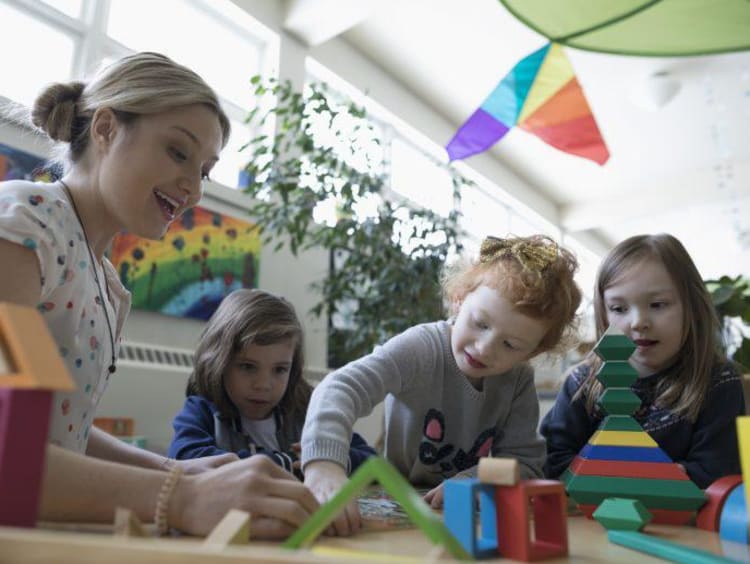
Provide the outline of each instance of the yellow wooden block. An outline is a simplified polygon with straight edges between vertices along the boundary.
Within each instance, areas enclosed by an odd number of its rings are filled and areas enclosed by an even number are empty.
[[[741,416],[736,418],[740,458],[742,470],[743,480],[745,486],[746,506],[750,511],[750,416]]]
[[[658,444],[646,432],[638,431],[617,431],[599,430],[593,435],[589,441],[590,444],[595,445],[620,446],[649,447],[658,447]]]

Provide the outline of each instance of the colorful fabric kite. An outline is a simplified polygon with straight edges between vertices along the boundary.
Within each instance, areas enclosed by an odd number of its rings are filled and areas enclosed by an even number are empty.
[[[593,115],[571,66],[561,47],[552,42],[521,60],[502,80],[483,103],[459,129],[445,148],[451,161],[465,158],[488,149],[499,140],[516,124],[554,147],[566,152],[590,159],[602,165],[609,159],[609,152],[599,130]]]

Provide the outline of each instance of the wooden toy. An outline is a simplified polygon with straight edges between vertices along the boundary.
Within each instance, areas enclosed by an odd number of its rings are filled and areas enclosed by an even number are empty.
[[[517,459],[513,458],[491,457],[483,457],[479,459],[477,476],[478,481],[484,484],[503,485],[516,485],[520,480],[520,468]]]
[[[214,528],[205,539],[203,544],[206,548],[210,548],[216,550],[220,550],[230,545],[244,545],[249,542],[251,531],[251,515],[247,512],[235,509],[231,509],[225,516]]]
[[[719,524],[720,518],[725,502],[732,490],[742,483],[742,475],[729,475],[718,479],[709,486],[704,492],[708,498],[708,502],[699,510],[696,521],[696,526],[702,529],[715,532],[719,532]]]
[[[593,518],[603,525],[608,530],[625,530],[640,531],[653,517],[639,500],[619,498],[606,498],[593,513]]]
[[[398,471],[382,457],[372,457],[363,464],[336,495],[318,509],[315,514],[284,542],[283,548],[296,549],[311,544],[335,518],[348,502],[355,497],[373,481],[378,481],[389,494],[397,501],[419,529],[435,544],[442,544],[454,558],[468,559],[469,555],[436,514]]]
[[[500,552],[506,558],[525,561],[539,560],[568,554],[567,519],[567,504],[564,487],[561,482],[552,480],[524,480],[513,486],[499,486],[495,488],[495,502],[497,509],[497,541]],[[534,525],[532,534],[529,511],[530,505],[532,509]]]
[[[610,541],[617,544],[667,560],[687,564],[720,564],[734,561],[695,548],[689,547],[634,531],[610,530],[606,533]]]
[[[53,391],[73,390],[75,386],[65,366],[56,344],[50,335],[42,315],[34,308],[4,303],[0,305],[0,355],[4,369],[0,375],[0,501],[0,525],[33,527],[36,523],[44,464]]]
[[[444,520],[448,529],[458,540],[466,551],[474,558],[490,558],[498,555],[498,549],[496,507],[494,496],[495,485],[484,483],[480,483],[479,479],[449,479],[444,482]],[[479,509],[481,535],[477,536],[477,504]]]
[[[146,537],[150,536],[146,531],[140,521],[132,510],[120,507],[117,507],[115,512],[114,527],[113,529],[114,535],[124,537]]]
[[[679,465],[675,464],[632,416],[642,402],[629,388],[637,378],[637,373],[626,361],[637,346],[616,329],[610,327],[593,349],[604,362],[595,377],[606,387],[598,402],[608,415],[561,477],[568,493],[585,515],[592,517],[598,505],[608,498],[627,498],[640,500],[652,515],[654,523],[685,524],[691,520],[695,511],[705,503],[705,496]]]
[[[741,416],[736,419],[740,459],[745,489],[745,498],[746,506],[750,511],[750,416]]]
[[[721,513],[719,525],[719,534],[722,539],[744,544],[748,544],[750,540],[748,529],[750,525],[748,517],[748,508],[746,504],[745,493],[747,484],[741,484],[731,491],[725,502]]]

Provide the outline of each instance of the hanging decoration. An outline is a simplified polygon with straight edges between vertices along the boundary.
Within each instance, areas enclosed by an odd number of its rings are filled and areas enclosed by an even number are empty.
[[[592,160],[601,165],[608,161],[609,152],[571,65],[560,45],[550,43],[521,60],[501,81],[481,105],[458,130],[446,147],[450,161],[463,159],[486,150],[502,138],[513,126],[517,126],[535,135],[548,144],[562,151]]]

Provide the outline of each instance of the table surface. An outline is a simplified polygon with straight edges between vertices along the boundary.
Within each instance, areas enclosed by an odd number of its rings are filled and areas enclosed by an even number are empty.
[[[136,539],[111,536],[110,526],[55,525],[55,531],[47,528],[30,529],[0,528],[0,563],[30,563],[74,560],[83,563],[105,562],[128,564],[141,562],[219,563],[294,562],[389,562],[450,562],[450,557],[438,555],[429,540],[417,529],[389,531],[367,531],[353,537],[343,538],[322,537],[309,549],[289,552],[270,542],[254,542],[249,545],[225,547],[220,553],[202,546],[202,540],[186,537],[163,539]],[[545,562],[612,562],[648,564],[665,561],[609,542],[601,524],[581,516],[568,518],[569,557],[552,559]],[[644,531],[656,537],[723,556],[741,562],[750,563],[750,546],[722,541],[719,535],[691,527],[675,527],[649,524]],[[498,563],[502,558],[481,561]]]

